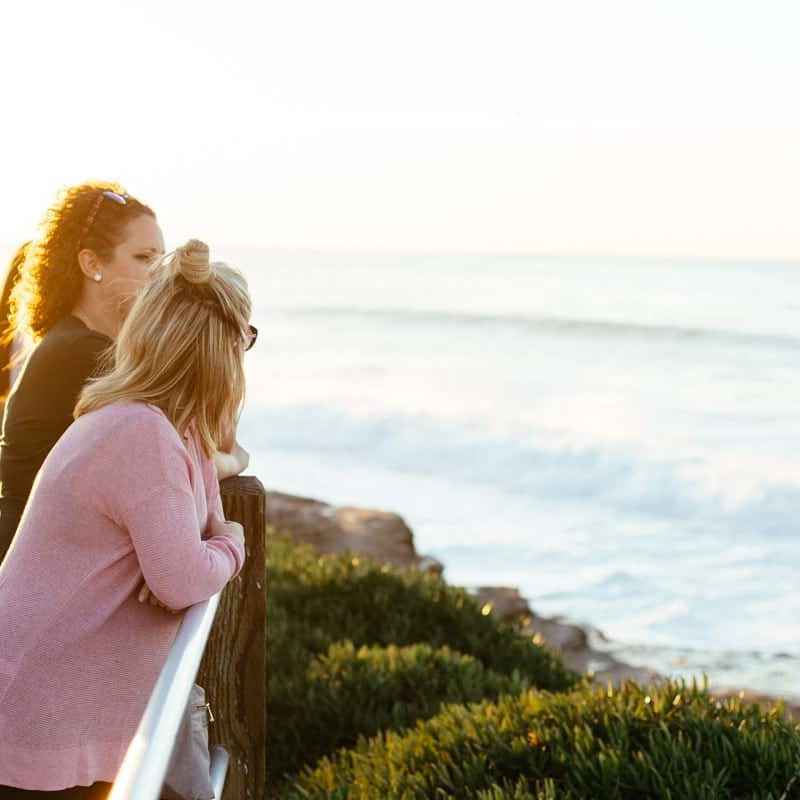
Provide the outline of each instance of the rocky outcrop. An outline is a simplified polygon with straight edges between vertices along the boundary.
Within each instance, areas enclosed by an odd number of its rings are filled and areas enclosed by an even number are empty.
[[[599,683],[618,685],[624,680],[634,680],[641,683],[648,683],[661,678],[658,673],[650,669],[637,667],[620,661],[608,652],[593,646],[593,642],[600,642],[603,638],[601,634],[567,622],[558,617],[546,618],[535,614],[519,590],[511,587],[486,587],[478,587],[475,593],[476,600],[482,605],[489,605],[492,614],[502,621],[518,625],[523,633],[530,636],[537,642],[545,643],[559,654],[567,667],[581,674],[592,672]]]
[[[390,512],[354,507],[338,507],[316,500],[272,491],[267,493],[266,501],[268,525],[278,532],[288,532],[295,541],[310,544],[324,553],[338,554],[348,550],[398,568],[413,568],[441,575],[443,565],[434,558],[419,555],[415,550],[412,532],[400,516]]]
[[[483,606],[489,605],[491,613],[501,621],[518,625],[523,632],[546,644],[559,654],[567,667],[581,674],[593,673],[596,681],[617,686],[624,680],[633,680],[641,684],[652,683],[664,679],[659,673],[647,668],[634,666],[621,661],[601,646],[605,638],[600,631],[571,624],[558,617],[549,618],[541,617],[534,613],[526,600],[515,587],[485,586],[475,590],[475,599]],[[780,699],[774,696],[749,690],[711,687],[710,694],[719,700],[736,697],[765,706],[774,706]],[[800,721],[800,698],[782,700],[788,719]]]

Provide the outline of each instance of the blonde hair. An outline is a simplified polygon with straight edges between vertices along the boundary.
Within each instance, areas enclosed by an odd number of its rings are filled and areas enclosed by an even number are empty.
[[[219,444],[234,428],[244,397],[245,383],[242,356],[250,318],[251,304],[246,281],[240,272],[222,263],[210,263],[207,244],[191,239],[187,244],[161,259],[154,268],[154,277],[137,298],[119,333],[113,353],[114,365],[109,373],[90,382],[82,392],[74,412],[75,418],[112,403],[138,401],[152,404],[161,409],[180,434],[193,424],[206,455],[210,456]]]

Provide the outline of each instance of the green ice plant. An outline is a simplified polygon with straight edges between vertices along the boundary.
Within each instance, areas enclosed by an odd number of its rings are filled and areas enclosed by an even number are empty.
[[[668,800],[756,800],[788,800],[797,794],[784,794],[800,770],[800,727],[784,719],[780,706],[766,711],[737,699],[720,702],[710,696],[705,686],[673,681],[648,690],[631,683],[615,690],[583,686],[561,695],[533,690],[493,702],[447,706],[438,715],[404,732],[387,731],[327,758],[305,771],[284,797],[364,798],[544,798],[610,800],[648,798]]]
[[[359,735],[371,735],[384,728],[400,728],[436,713],[443,703],[474,701],[532,687],[566,689],[578,680],[551,651],[492,619],[465,591],[446,585],[440,578],[411,571],[396,571],[353,555],[322,556],[309,546],[296,546],[284,538],[268,538],[268,766],[272,783],[340,746],[353,744]]]
[[[738,699],[717,701],[702,684],[665,683],[651,689],[628,683],[618,690],[598,687],[566,670],[553,653],[492,618],[467,593],[429,575],[392,569],[352,555],[327,556],[270,536],[268,572],[268,761],[271,792],[284,798],[474,798],[482,800],[632,799],[695,800],[800,800],[800,728],[784,718],[781,707],[762,709]]]

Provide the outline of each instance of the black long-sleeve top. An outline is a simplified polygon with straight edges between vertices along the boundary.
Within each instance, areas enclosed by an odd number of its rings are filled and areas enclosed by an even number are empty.
[[[111,346],[112,340],[103,334],[90,329],[79,318],[69,315],[55,324],[31,352],[6,404],[0,443],[0,562],[10,546],[36,475],[51,448],[73,420],[73,410],[81,390],[86,382],[100,367],[102,354]]]

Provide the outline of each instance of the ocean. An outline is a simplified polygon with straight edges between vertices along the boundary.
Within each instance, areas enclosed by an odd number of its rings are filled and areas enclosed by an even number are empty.
[[[394,510],[402,515],[415,533],[417,549],[443,561],[447,580],[470,587],[489,584],[517,585],[540,615],[557,615],[601,630],[618,656],[678,676],[708,675],[712,684],[800,695],[800,591],[800,268],[797,264],[479,255],[430,255],[228,250],[217,254],[242,267],[250,279],[260,340],[247,356],[248,396],[239,436],[252,455],[251,470],[267,487],[333,502]]]

